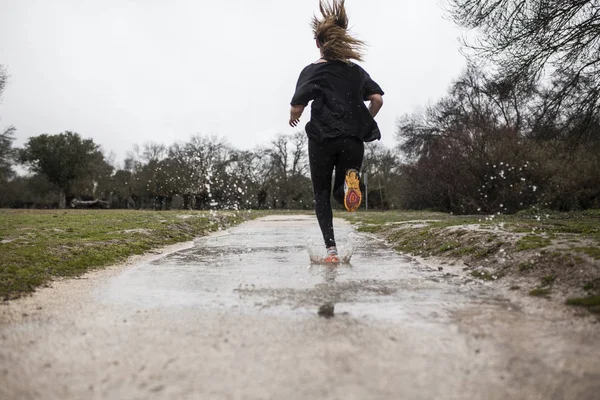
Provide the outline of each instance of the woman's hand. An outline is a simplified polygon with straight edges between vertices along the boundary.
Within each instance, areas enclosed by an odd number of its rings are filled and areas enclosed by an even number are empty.
[[[291,107],[290,112],[290,116],[289,125],[292,127],[297,127],[300,121],[300,117],[301,117],[305,108],[305,106],[301,105],[295,105]]]

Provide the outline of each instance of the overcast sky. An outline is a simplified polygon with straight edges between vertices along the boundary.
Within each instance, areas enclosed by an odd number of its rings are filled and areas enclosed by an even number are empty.
[[[21,145],[28,137],[46,133],[54,134],[69,130],[91,138],[121,159],[134,143],[183,141],[197,133],[222,135],[237,148],[248,149],[267,142],[277,134],[295,132],[287,125],[289,104],[300,70],[320,56],[312,38],[309,19],[318,9],[318,0],[47,0],[0,0],[0,63],[6,66],[10,77],[0,108],[0,127],[14,125],[17,129],[17,145]],[[370,44],[363,66],[386,92],[384,107],[378,118],[385,145],[394,145],[395,118],[439,98],[467,64],[459,52],[459,31],[445,16],[438,0],[347,0],[347,7],[354,34]]]

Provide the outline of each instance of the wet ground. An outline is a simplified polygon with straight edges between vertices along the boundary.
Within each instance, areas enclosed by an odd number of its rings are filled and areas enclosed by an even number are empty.
[[[319,241],[320,235],[314,218],[303,216],[263,218],[197,241],[193,245],[170,254],[61,283],[0,308],[0,399],[105,399],[189,398],[218,399],[314,398],[331,399],[600,399],[600,326],[590,318],[576,317],[564,311],[545,308],[530,299],[519,299],[493,285],[472,281],[457,268],[422,263],[396,253],[378,239],[354,233],[349,225],[336,220],[337,236],[355,247],[351,263],[338,266],[310,265],[307,240]]]

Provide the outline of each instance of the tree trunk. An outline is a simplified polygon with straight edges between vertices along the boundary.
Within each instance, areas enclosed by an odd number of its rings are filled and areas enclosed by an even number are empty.
[[[66,194],[65,190],[61,189],[59,191],[59,209],[65,209],[66,207]]]
[[[135,199],[134,200],[133,196],[129,196],[127,199],[126,204],[127,209],[137,209],[137,207]]]

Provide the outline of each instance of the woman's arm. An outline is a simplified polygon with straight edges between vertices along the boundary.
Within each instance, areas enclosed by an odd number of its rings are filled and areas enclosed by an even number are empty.
[[[302,105],[292,105],[290,111],[290,118],[289,122],[290,126],[294,127],[298,126],[300,118],[301,117],[306,106]]]
[[[370,101],[369,110],[372,116],[375,117],[379,112],[383,105],[383,97],[379,94],[374,94],[367,97],[368,101]]]

